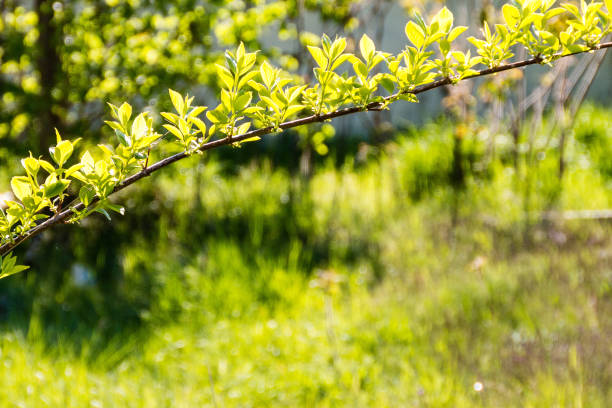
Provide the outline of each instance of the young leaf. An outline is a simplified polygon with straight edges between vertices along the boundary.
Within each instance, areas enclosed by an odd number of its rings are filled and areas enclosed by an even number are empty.
[[[259,70],[262,80],[267,88],[270,89],[272,88],[275,75],[274,69],[271,66],[267,61],[264,61],[261,65]]]
[[[206,137],[206,126],[204,122],[198,118],[197,117],[195,117],[191,119],[193,122],[199,130],[202,136],[202,137]]]
[[[125,128],[126,127],[132,112],[132,107],[126,102],[125,102],[119,107],[118,112],[118,116],[121,123],[124,127]]]
[[[115,133],[120,142],[123,146],[129,147],[132,145],[132,141],[130,137],[125,134],[124,132],[117,130],[115,130]]]
[[[405,32],[407,37],[412,43],[416,48],[420,49],[424,45],[425,36],[420,28],[417,24],[411,21],[406,24],[405,28]]]
[[[444,7],[434,16],[433,21],[438,23],[440,32],[445,33],[449,32],[453,24],[453,15],[451,11],[446,7]]]
[[[131,133],[132,137],[133,137],[137,140],[144,136],[147,133],[146,114],[144,113],[140,113],[135,119],[132,125]]]
[[[454,28],[453,28],[447,37],[449,42],[453,42],[457,37],[468,29],[468,27],[463,26],[459,26]]]
[[[32,187],[30,181],[27,177],[20,176],[16,176],[11,179],[11,187],[14,194],[19,200],[23,201],[25,197],[32,195]]]
[[[221,110],[219,109],[213,109],[215,110],[210,110],[205,113],[207,117],[211,122],[215,124],[222,123],[227,123],[228,119],[227,114]]]
[[[54,173],[56,169],[55,168],[52,164],[45,160],[40,159],[39,162],[40,166],[46,171],[51,174],[52,173]]]
[[[32,157],[31,153],[30,152],[30,157],[22,159],[21,162],[22,165],[26,171],[32,178],[36,179],[36,177],[40,168],[40,165],[38,160]]]
[[[20,265],[16,265],[16,258],[10,254],[8,254],[4,256],[4,258],[0,257],[0,279],[4,278],[17,273],[27,270],[30,266]]]
[[[163,127],[166,129],[178,139],[178,140],[183,141],[183,136],[180,130],[176,127],[172,125],[168,124],[164,124]]]
[[[230,89],[233,87],[234,83],[234,78],[231,72],[225,67],[221,65],[217,64],[216,63],[217,72],[226,89]]]
[[[49,184],[44,186],[44,191],[45,197],[50,198],[57,196],[60,194],[69,186],[70,182],[69,180],[64,180],[62,179]]]
[[[309,46],[307,47],[313,57],[315,61],[319,66],[320,68],[325,69],[327,68],[328,60],[323,51],[321,48],[313,46]]]
[[[375,45],[373,41],[365,34],[363,34],[359,43],[360,49],[361,54],[366,61],[370,61],[375,51]]]
[[[83,164],[79,163],[77,164],[76,164],[67,169],[64,173],[64,177],[69,177],[74,173],[84,167]]]
[[[79,199],[87,208],[95,196],[95,192],[93,188],[91,186],[85,185],[79,190]]]
[[[252,93],[250,92],[246,92],[238,97],[235,101],[234,105],[234,109],[237,113],[238,112],[242,111],[244,108],[248,106],[251,101],[252,97]]]
[[[169,89],[169,93],[171,100],[172,103],[176,111],[180,116],[184,116],[184,110],[185,104],[182,96],[177,92],[171,89]]]
[[[179,116],[173,113],[165,112],[161,112],[162,117],[163,117],[169,122],[175,125],[177,124],[179,117]]]

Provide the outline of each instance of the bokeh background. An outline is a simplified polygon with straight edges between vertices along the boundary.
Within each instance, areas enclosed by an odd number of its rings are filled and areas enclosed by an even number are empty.
[[[608,407],[612,402],[612,61],[602,52],[561,60],[552,67],[531,67],[421,95],[420,104],[401,103],[390,112],[357,115],[272,136],[239,149],[223,148],[179,163],[121,192],[115,200],[126,206],[126,215],[110,221],[94,216],[77,225],[60,226],[30,241],[15,252],[32,269],[0,282],[0,405],[23,407],[214,407],[231,406]],[[19,159],[28,153],[46,154],[57,127],[65,137],[83,137],[82,147],[111,140],[106,102],[128,101],[138,110],[160,111],[170,109],[168,87],[195,95],[197,104],[215,106],[218,88],[214,65],[239,41],[293,74],[309,78],[313,64],[304,46],[316,43],[320,34],[348,36],[350,49],[365,32],[385,51],[398,52],[405,46],[404,25],[415,8],[428,16],[446,4],[474,36],[481,21],[499,22],[500,1],[236,0],[0,0],[0,193],[10,191],[9,178],[20,171]]]

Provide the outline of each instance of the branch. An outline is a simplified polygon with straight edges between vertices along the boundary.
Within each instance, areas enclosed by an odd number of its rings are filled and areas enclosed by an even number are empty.
[[[335,118],[366,111],[379,111],[384,109],[386,103],[396,99],[401,95],[410,94],[417,95],[441,87],[452,84],[452,79],[444,78],[425,85],[419,86],[411,90],[404,90],[383,98],[383,102],[372,102],[365,106],[357,106],[340,109],[336,111],[319,115],[314,115],[281,123],[277,129],[271,126],[250,131],[243,134],[216,140],[207,143],[198,148],[202,152],[248,139],[265,135],[309,124],[327,121]],[[20,244],[57,224],[64,223],[77,211],[85,210],[83,203],[79,203],[49,218],[13,241],[0,247],[0,256],[4,256]],[[148,167],[128,177],[115,187],[111,195],[118,192],[157,171],[173,163],[191,156],[184,152],[181,152],[163,159]],[[542,63],[542,58],[536,57],[525,60],[501,65],[497,67],[482,70],[462,79],[471,79],[490,75],[514,69]],[[557,53],[556,57],[562,58],[578,54],[612,48],[612,42],[603,42],[589,50],[563,55]],[[100,199],[94,198],[89,206],[97,203]]]

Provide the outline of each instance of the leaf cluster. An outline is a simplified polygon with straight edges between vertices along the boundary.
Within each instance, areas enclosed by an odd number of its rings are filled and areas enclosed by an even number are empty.
[[[505,24],[498,24],[492,29],[485,21],[481,38],[468,38],[476,48],[477,55],[455,49],[452,43],[468,28],[454,25],[453,15],[445,6],[427,22],[419,13],[405,25],[405,34],[410,44],[396,56],[376,49],[374,42],[366,34],[360,39],[358,56],[347,51],[347,40],[342,37],[332,39],[323,34],[319,46],[307,47],[317,66],[313,70],[315,84],[308,85],[295,81],[286,73],[264,60],[257,67],[258,53],[248,53],[242,43],[233,51],[225,52],[225,64],[215,66],[221,89],[219,105],[212,109],[193,105],[193,97],[183,96],[172,90],[168,91],[175,111],[161,113],[167,122],[163,126],[169,139],[182,147],[184,157],[203,150],[211,143],[235,145],[258,140],[260,135],[281,129],[299,114],[307,110],[314,115],[302,120],[303,124],[321,121],[320,116],[340,111],[381,110],[400,98],[416,103],[415,88],[439,81],[441,85],[480,75],[473,67],[482,64],[489,68],[499,67],[512,57],[514,47],[523,46],[539,63],[547,63],[568,54],[596,49],[611,29],[610,1],[605,12],[602,2],[580,2],[580,8],[569,3],[554,8],[555,0],[518,0],[502,7]],[[69,164],[79,140],[63,140],[56,129],[57,144],[49,149],[51,161],[30,156],[21,161],[26,174],[12,178],[11,185],[17,201],[7,201],[7,211],[0,210],[0,243],[5,254],[43,220],[58,214],[71,190],[78,198],[67,206],[72,212],[68,221],[75,222],[95,211],[110,217],[108,210],[123,213],[123,209],[107,199],[127,178],[139,172],[147,174],[149,153],[164,138],[154,128],[152,117],[144,111],[132,119],[132,107],[126,102],[118,107],[109,103],[113,120],[106,122],[116,135],[118,142],[115,146],[99,145],[97,151],[84,151],[77,163]],[[558,32],[552,30],[550,22],[561,16],[565,17],[566,29]],[[337,72],[345,63],[350,64],[353,72]],[[261,129],[251,136],[248,132],[253,124]],[[199,117],[204,114],[209,124]]]

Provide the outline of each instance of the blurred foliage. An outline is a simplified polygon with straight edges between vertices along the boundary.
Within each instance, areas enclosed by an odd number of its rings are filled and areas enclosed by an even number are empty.
[[[143,184],[125,198],[132,216],[105,223],[102,218],[89,218],[87,228],[61,227],[59,239],[40,238],[25,253],[34,272],[0,282],[3,328],[0,338],[0,362],[7,374],[0,382],[0,401],[27,406],[262,406],[532,406],[574,406],[605,407],[611,398],[612,380],[607,334],[612,330],[611,231],[605,220],[543,221],[532,228],[529,246],[522,237],[523,210],[521,181],[512,176],[511,149],[500,146],[498,158],[486,164],[486,125],[464,138],[465,186],[459,190],[451,186],[453,127],[443,120],[405,133],[380,150],[360,150],[337,167],[331,158],[321,162],[308,183],[268,159],[253,162],[228,175],[226,162],[213,154],[206,167],[194,161],[180,166],[176,174],[164,173],[154,176],[154,186]],[[570,164],[557,210],[608,209],[612,203],[610,175],[602,170],[599,161],[612,142],[609,110],[587,104],[578,117]],[[548,185],[556,180],[554,148],[539,158],[532,211],[547,210]],[[457,222],[451,219],[453,205],[459,205]],[[48,254],[44,264],[37,252]]]
[[[305,61],[304,46],[317,42],[318,36],[304,29],[304,19],[322,22],[328,32],[343,32],[348,36],[372,22],[366,16],[384,16],[393,2],[388,0],[373,4],[365,0],[264,0],[244,1],[222,0],[176,0],[171,2],[155,0],[33,0],[27,1],[5,0],[0,3],[0,136],[3,141],[0,154],[3,165],[13,166],[10,159],[13,152],[30,150],[36,155],[45,152],[53,137],[51,130],[56,126],[67,138],[82,137],[93,142],[99,140],[105,101],[116,102],[128,99],[137,110],[150,109],[157,111],[168,108],[169,104],[160,97],[169,88],[194,93],[205,101],[220,90],[214,63],[222,62],[224,49],[243,41],[248,49],[261,49],[259,55],[269,57],[279,66],[291,72],[296,72],[300,61]],[[407,9],[427,1],[412,0],[402,2],[401,6]],[[303,64],[301,74],[311,74],[307,64]]]
[[[286,41],[296,36],[292,18],[296,13],[296,1],[276,1],[182,0],[170,2],[151,0],[108,1],[96,0],[61,1],[35,0],[26,2],[7,0],[0,4],[0,85],[2,96],[0,100],[0,138],[4,139],[3,148],[19,142],[19,150],[30,149],[36,154],[45,150],[52,136],[49,130],[56,126],[66,134],[97,139],[105,107],[104,102],[131,97],[139,110],[146,106],[159,109],[157,98],[169,88],[218,91],[218,86],[214,64],[222,59],[222,47],[242,41],[251,49],[264,49],[264,55],[276,57],[286,69],[295,69],[296,64],[289,54],[282,58],[279,45],[263,47],[261,36],[282,25]],[[349,0],[334,8],[329,1],[313,0],[305,3],[308,10],[320,12],[323,17],[341,24],[350,18]]]
[[[471,51],[453,51],[452,43],[469,27],[454,25],[454,14],[445,6],[426,21],[417,11],[405,27],[405,33],[410,44],[397,55],[376,50],[375,42],[365,33],[359,41],[359,54],[347,52],[348,37],[322,35],[320,46],[308,44],[307,49],[317,65],[312,71],[316,80],[311,87],[300,80],[294,81],[264,60],[257,70],[257,51],[248,53],[242,41],[235,49],[224,52],[225,65],[214,64],[221,87],[220,101],[214,109],[192,105],[194,98],[170,89],[169,94],[176,113],[164,112],[166,136],[154,129],[154,118],[144,111],[131,120],[133,107],[125,101],[119,107],[109,103],[114,121],[104,121],[113,129],[119,144],[96,146],[103,151],[103,157],[96,159],[97,153],[88,150],[82,154],[80,162],[70,165],[68,161],[81,138],[64,141],[55,127],[57,145],[48,147],[53,163],[31,156],[20,161],[27,175],[11,177],[10,185],[16,200],[5,200],[6,212],[0,210],[0,230],[3,256],[36,232],[61,222],[74,224],[96,211],[110,219],[109,211],[124,214],[124,208],[107,200],[110,195],[174,161],[226,144],[239,148],[245,143],[261,140],[260,136],[300,124],[319,122],[360,111],[381,111],[400,99],[418,103],[417,94],[448,84],[456,84],[463,80],[509,70],[516,65],[507,63],[519,43],[533,60],[522,61],[519,65],[546,64],[563,59],[556,68],[566,69],[567,59],[577,53],[598,50],[597,59],[587,60],[592,66],[578,86],[582,90],[572,93],[577,81],[556,98],[556,119],[560,124],[558,143],[558,183],[549,186],[551,205],[556,200],[566,167],[565,142],[578,110],[603,61],[608,44],[602,43],[611,29],[612,13],[601,10],[605,3],[554,6],[555,0],[520,0],[517,7],[506,3],[502,9],[505,24],[497,24],[493,32],[485,21],[481,36],[467,38],[477,49],[478,57],[471,57]],[[53,90],[50,86],[56,75],[57,50],[51,40],[53,32],[51,9],[41,0],[34,4],[40,24],[42,102],[49,108],[39,114],[48,129],[58,116],[51,108]],[[462,121],[453,134],[453,163],[451,183],[455,187],[465,187],[465,174],[462,151],[469,116],[467,107],[452,110]],[[313,133],[301,146],[304,151],[304,175],[310,175],[310,158],[308,154],[312,149],[323,155],[329,150],[324,141],[334,133],[325,131],[330,126],[321,126],[321,131]],[[147,167],[151,151],[161,139],[176,139],[183,148],[180,154]],[[519,174],[520,122],[525,110],[520,103],[518,108],[521,112],[512,118],[513,154],[514,170]],[[26,269],[10,256],[2,259],[2,278]],[[533,158],[544,152],[528,137],[526,167],[533,167]],[[566,29],[558,33],[549,32],[558,15],[570,15]],[[79,181],[77,204],[64,206],[64,199],[71,200],[71,178]],[[532,172],[526,170],[525,209],[532,192]],[[346,62],[351,62],[355,76],[335,71]],[[303,111],[311,112],[298,123],[289,121]],[[439,59],[430,59],[434,52],[427,49],[435,44],[439,47]],[[42,185],[38,180],[41,167],[48,175]],[[55,13],[63,10],[62,3],[56,2],[51,7]],[[541,121],[543,111],[534,110],[534,122]],[[378,72],[377,65],[385,62],[388,72]],[[477,65],[487,66],[491,71],[475,71]],[[197,117],[205,112],[208,123]],[[538,107],[546,102],[538,95]],[[386,94],[380,94],[379,87],[385,88]],[[48,224],[36,223],[47,218]],[[260,128],[249,133],[251,126]],[[46,211],[55,214],[53,219]]]
[[[131,215],[108,224],[102,217],[87,218],[81,227],[63,226],[15,252],[33,269],[0,282],[0,405],[33,407],[42,406],[421,406],[425,407],[572,406],[606,407],[612,399],[612,356],[608,341],[612,328],[612,232],[606,220],[559,221],[540,218],[545,211],[606,209],[612,206],[612,126],[610,109],[587,104],[577,117],[571,133],[566,177],[557,177],[558,151],[545,127],[535,130],[525,126],[518,135],[518,157],[509,129],[476,117],[445,119],[403,132],[391,143],[374,147],[349,136],[331,139],[334,130],[324,126],[311,134],[329,145],[328,157],[315,157],[311,179],[297,176],[300,151],[308,141],[291,132],[239,150],[211,152],[205,166],[196,156],[120,196]],[[136,107],[168,108],[157,98],[167,87],[195,89],[205,97],[218,86],[204,66],[221,58],[219,47],[240,40],[256,48],[267,24],[278,24],[278,35],[297,36],[297,2],[223,1],[124,1],[22,2],[2,1],[0,131],[3,173],[17,163],[11,151],[37,148],[45,120],[60,120],[68,135],[98,139],[104,100],[131,98]],[[55,48],[62,63],[44,100],[37,4],[52,10]],[[356,25],[349,2],[305,1],[303,6],[348,29]],[[299,55],[262,45],[265,52],[290,69]],[[533,159],[525,147],[531,137],[540,149]]]

